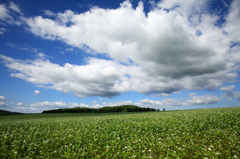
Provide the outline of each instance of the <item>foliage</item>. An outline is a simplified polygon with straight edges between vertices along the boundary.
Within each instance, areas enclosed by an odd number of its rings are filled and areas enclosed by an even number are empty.
[[[123,105],[121,106],[115,106],[109,107],[111,106],[103,107],[98,109],[92,108],[81,107],[71,108],[58,109],[52,110],[46,110],[41,113],[102,113],[119,112],[137,112],[152,111],[156,111],[156,109],[152,108],[144,108],[132,105]]]
[[[1,120],[0,125],[0,158],[239,158],[240,154],[240,107],[226,108],[180,111],[136,113],[135,114],[127,113],[123,115],[110,115],[73,117],[24,119],[15,119]],[[45,116],[45,114],[40,115]]]

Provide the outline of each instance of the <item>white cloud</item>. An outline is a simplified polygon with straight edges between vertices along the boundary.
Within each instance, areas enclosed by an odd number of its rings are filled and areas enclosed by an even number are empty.
[[[26,107],[16,107],[16,109],[21,110],[26,110],[30,108]]]
[[[144,107],[160,107],[171,108],[175,106],[191,106],[200,105],[211,104],[215,104],[219,101],[223,99],[216,96],[210,95],[206,95],[208,94],[201,96],[194,96],[196,95],[195,93],[188,96],[191,98],[185,101],[176,99],[166,99],[159,101],[146,99],[142,100],[138,100],[139,103],[134,103],[137,105]]]
[[[10,2],[10,4],[9,8],[13,10],[14,11],[18,12],[19,14],[23,15],[18,5],[17,5],[12,2]]]
[[[229,12],[229,14],[226,19],[226,23],[224,28],[225,30],[228,34],[227,34],[230,39],[231,37],[232,42],[239,42],[240,40],[240,33],[235,30],[239,30],[240,22],[240,9],[239,11],[240,5],[240,1],[238,0],[233,0],[230,7]]]
[[[188,104],[193,106],[196,105],[201,105],[210,104],[214,104],[219,103],[217,102],[223,99],[213,95],[208,95],[206,94],[202,96],[192,96],[191,99],[185,101],[188,103]]]
[[[233,96],[233,91],[235,88],[235,86],[233,85],[228,85],[230,86],[221,87],[220,91],[221,90],[226,92],[223,94],[223,97],[226,97]]]
[[[99,104],[95,104],[90,107],[92,108],[100,108],[104,106]]]
[[[7,103],[6,105],[5,102],[1,101],[0,101],[0,107],[8,107]]]
[[[101,59],[91,58],[87,60],[88,65],[74,65],[67,63],[63,66],[53,63],[48,60],[43,60],[37,59],[33,61],[30,60],[26,61],[17,60],[1,55],[0,56],[4,61],[6,66],[10,69],[17,71],[10,74],[11,76],[23,79],[29,82],[44,86],[47,88],[55,89],[59,91],[68,92],[73,92],[77,97],[93,96],[112,97],[128,91],[137,91],[141,93],[157,93],[161,92],[170,93],[184,88],[191,89],[199,89],[206,86],[217,87],[221,85],[220,83],[215,83],[214,79],[208,80],[208,78],[212,78],[215,76],[209,75],[204,75],[208,77],[188,78],[190,77],[180,80],[175,79],[171,80],[167,78],[159,76],[149,76],[144,72],[142,70],[140,66],[130,66],[122,65],[116,62]],[[221,75],[225,78],[226,76]]]
[[[43,10],[44,14],[50,17],[54,17],[58,14],[56,14],[49,10]]]
[[[126,79],[120,74],[124,74],[124,70],[121,65],[111,61],[102,60],[94,59],[95,58],[89,59],[89,64],[84,66],[72,65],[67,63],[63,66],[58,66],[60,65],[52,63],[48,60],[44,61],[41,60],[29,61],[30,63],[23,61],[17,60],[1,55],[0,57],[6,61],[6,66],[14,70],[18,70],[20,73],[11,73],[11,77],[17,77],[36,84],[49,85],[45,87],[54,89],[65,92],[73,92],[76,96],[80,97],[87,96],[104,96],[109,97],[117,95],[128,90],[128,83],[124,81],[120,83],[120,81]],[[118,66],[121,72],[118,72]]]
[[[75,49],[71,48],[67,48],[66,51],[73,51]]]
[[[21,14],[22,14],[18,6],[16,5],[12,2],[10,2],[9,8],[4,4],[0,4],[0,20],[1,20],[5,23],[12,24],[10,25],[16,24],[14,25],[19,25],[23,22],[21,22],[17,20],[14,20],[18,18],[15,18],[15,19],[11,16],[11,12],[10,9],[15,11]]]
[[[35,90],[34,93],[39,95],[42,94],[39,90]]]
[[[30,104],[30,106],[35,107],[44,107],[49,109],[62,108],[66,108],[81,107],[89,107],[89,106],[83,103],[77,104],[79,103],[73,103],[69,102],[69,104],[64,103],[62,100],[58,102],[51,102],[47,101],[43,102],[38,102]]]
[[[153,97],[164,97],[171,96],[171,94],[164,93],[160,93],[160,94],[153,95]],[[174,93],[175,93],[175,92],[174,91]]]
[[[231,62],[236,63],[240,63],[240,46],[238,45],[236,45],[232,47],[229,52],[230,52],[230,54],[228,58],[229,58],[230,61],[231,59]],[[238,68],[240,67],[236,68],[236,69],[240,69]]]
[[[232,92],[233,90],[234,88],[235,90],[235,86],[233,85],[228,85],[230,86],[221,87],[220,91],[221,90],[229,92]]]
[[[0,96],[0,101],[6,101],[6,98],[4,96]]]
[[[73,103],[69,102],[68,107],[72,108],[75,107],[89,107],[89,105],[83,103],[77,104],[79,103]]]
[[[138,100],[139,104],[137,105],[144,107],[159,107],[170,108],[174,106],[185,106],[189,105],[187,103],[177,99],[165,99],[160,101],[145,99],[143,100]]]
[[[128,101],[114,102],[111,103],[103,102],[102,105],[106,106],[110,106],[129,105],[136,105],[142,107],[146,107],[157,108],[161,107],[162,108],[173,108],[177,106],[190,106],[201,105],[210,104],[214,104],[219,103],[217,102],[223,99],[213,95],[210,95],[196,96],[195,97],[193,93],[188,100],[184,101],[181,99],[173,99],[155,100],[151,100],[147,99],[141,100],[137,100],[137,102]]]
[[[5,102],[7,101],[5,97],[4,96],[0,96],[0,107],[8,107],[8,106]]]
[[[55,108],[67,107],[67,105],[66,104],[62,102],[62,100],[58,102],[47,102],[49,101],[42,102],[38,102],[31,104],[30,105],[30,106],[37,107],[55,107],[53,108],[57,107]]]
[[[102,101],[104,99],[100,98],[98,99]]]
[[[233,94],[234,98],[236,98],[239,102],[240,100],[240,92],[234,92]]]
[[[79,103],[81,104],[77,107],[89,107],[89,105],[83,103]]]
[[[189,97],[196,96],[198,94],[196,93],[192,93],[188,94]]]
[[[15,112],[28,113],[40,113],[42,110],[38,108],[30,107],[25,107],[21,106],[23,107],[17,107],[10,110],[11,111]]]
[[[127,105],[134,105],[135,103],[131,101],[122,101],[118,102],[113,102],[109,103],[107,102],[103,102],[102,105],[107,106],[114,106]]]
[[[16,105],[21,106],[26,106],[28,105],[21,103],[23,102],[20,102]]]
[[[225,16],[226,20],[222,28],[215,25],[216,21],[220,18],[216,15],[210,15],[205,11],[206,1],[198,1],[192,0],[188,1],[166,0],[154,5],[150,12],[145,14],[143,10],[143,2],[139,2],[138,6],[134,9],[129,1],[122,2],[119,8],[115,9],[105,9],[94,7],[84,13],[78,14],[70,10],[63,12],[54,13],[48,10],[44,11],[45,15],[51,16],[51,18],[44,18],[43,16],[27,17],[22,17],[22,19],[28,26],[28,31],[44,39],[54,40],[58,40],[68,44],[70,48],[78,47],[88,53],[100,54],[107,53],[105,54],[114,60],[107,60],[92,58],[88,58],[85,65],[74,65],[67,63],[63,66],[53,63],[46,59],[39,59],[32,61],[16,60],[2,55],[0,56],[4,61],[6,66],[14,71],[11,75],[39,85],[65,92],[72,92],[79,97],[94,96],[111,97],[119,95],[124,92],[133,91],[137,91],[140,93],[165,95],[185,89],[192,90],[206,89],[211,90],[221,87],[223,82],[232,82],[237,77],[238,53],[240,49],[238,46],[230,48],[233,42],[239,41],[238,33],[233,33],[240,29],[238,24],[239,20],[239,2],[236,0],[232,2],[228,15]],[[172,9],[168,11],[162,9],[163,8]],[[197,36],[196,32],[202,32]],[[120,64],[124,61],[125,65]]]
[[[100,103],[102,104],[97,104],[97,102],[93,101],[91,105],[88,105],[84,103],[77,104],[79,103],[73,103],[69,102],[68,104],[64,103],[62,100],[58,102],[51,102],[47,101],[43,102],[38,102],[30,104],[31,108],[35,108],[37,110],[38,108],[38,112],[44,110],[42,109],[47,110],[63,108],[85,107],[94,108],[100,108],[106,106],[111,106],[130,105],[134,105],[142,107],[159,108],[175,108],[183,106],[192,106],[199,105],[214,104],[223,99],[213,95],[206,95],[208,94],[201,96],[190,96],[190,98],[185,101],[182,100],[184,99],[165,99],[160,101],[156,100],[151,100],[147,99],[141,100],[137,100],[137,102],[129,101],[124,101],[104,102]],[[29,107],[19,107],[19,109],[29,109]],[[238,92],[238,96],[240,96],[240,92]]]
[[[0,19],[4,21],[7,19],[12,19],[12,18],[9,14],[9,10],[7,8],[4,4],[0,4]]]
[[[0,34],[3,35],[5,31],[6,33],[7,29],[3,28],[0,28]]]
[[[237,99],[239,102],[240,100],[240,92],[234,92],[232,91],[236,88],[235,87],[234,85],[228,85],[230,86],[221,87],[221,90],[226,92],[223,94],[223,97],[233,97]]]

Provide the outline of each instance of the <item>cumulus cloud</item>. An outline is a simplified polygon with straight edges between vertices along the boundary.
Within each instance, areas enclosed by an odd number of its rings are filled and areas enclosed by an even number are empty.
[[[39,95],[42,94],[39,90],[35,90],[34,93]]]
[[[1,54],[0,56],[4,61],[7,67],[18,72],[13,72],[9,75],[16,77],[38,85],[64,92],[73,92],[75,96],[82,97],[93,96],[112,97],[128,91],[137,91],[141,93],[155,93],[164,92],[168,94],[185,88],[190,89],[200,89],[202,84],[203,88],[209,85],[210,89],[213,86],[217,87],[221,85],[220,83],[206,77],[201,82],[201,77],[195,79],[190,77],[180,80],[167,80],[167,78],[159,76],[150,76],[143,72],[141,66],[132,66],[122,65],[118,62],[93,58],[89,58],[87,61],[88,65],[74,65],[67,63],[63,66],[53,63],[48,60],[43,60],[37,59],[33,61],[27,60],[29,61],[16,60]],[[209,76],[213,79],[213,75],[205,75]]]
[[[25,106],[19,106],[21,107],[16,107],[10,110],[11,111],[15,112],[28,113],[38,113],[42,112],[42,110],[38,108]]]
[[[37,108],[29,107],[16,107],[16,110],[39,110]]]
[[[113,102],[109,103],[107,102],[103,102],[102,105],[107,106],[114,106],[127,105],[134,105],[135,103],[131,101],[122,101],[118,102]]]
[[[160,93],[160,94],[153,95],[153,97],[164,97],[171,96],[171,94],[164,93]],[[175,92],[174,91],[174,93],[175,93]]]
[[[188,94],[189,97],[196,96],[198,94],[196,93],[192,93]]]
[[[129,91],[137,91],[140,93],[165,95],[185,89],[192,90],[198,90],[203,89],[212,90],[222,86],[222,82],[232,82],[238,76],[237,71],[239,46],[231,47],[233,42],[238,42],[240,37],[236,31],[239,30],[239,9],[240,5],[238,0],[234,0],[229,8],[229,14],[225,16],[226,21],[221,28],[215,25],[219,17],[204,11],[207,2],[192,0],[188,1],[166,0],[153,5],[152,9],[148,13],[144,13],[143,2],[139,2],[137,7],[133,8],[130,1],[125,1],[116,9],[105,9],[96,7],[92,7],[89,11],[79,14],[69,10],[62,12],[54,13],[46,9],[43,13],[49,17],[38,16],[21,18],[27,26],[29,31],[35,35],[44,39],[61,41],[69,45],[69,48],[79,48],[90,54],[105,54],[113,60],[108,60],[93,58],[86,59],[85,65],[74,65],[67,63],[62,66],[51,62],[47,59],[38,59],[31,61],[18,60],[2,55],[0,57],[4,61],[6,66],[15,72],[11,73],[11,77],[16,77],[35,84],[60,91],[67,92],[72,92],[79,97],[96,96],[109,97],[113,97]]]
[[[79,103],[70,103],[68,104],[64,103],[62,100],[58,102],[51,102],[47,101],[43,102],[38,102],[30,104],[30,106],[35,107],[45,107],[50,109],[61,108],[66,108],[81,107],[89,107],[89,106],[83,103],[77,104]]]
[[[195,96],[196,94],[194,93],[193,95],[193,93],[189,95],[190,99],[186,100],[186,101],[175,99],[166,99],[159,101],[152,100],[146,99],[142,100],[138,100],[139,103],[136,103],[141,106],[156,107],[168,107],[172,108],[174,106],[190,106],[201,105],[210,104],[214,104],[219,103],[217,102],[223,99],[216,96],[211,95]]]
[[[58,66],[60,65],[52,63],[48,60],[44,61],[40,60],[30,61],[30,63],[26,63],[25,61],[17,60],[7,57],[1,54],[0,57],[6,61],[6,66],[14,70],[18,70],[18,73],[11,73],[11,76],[14,77],[20,78],[32,83],[45,85],[49,88],[54,89],[65,92],[73,92],[76,96],[80,97],[87,96],[100,96],[109,97],[113,96],[118,95],[123,92],[130,90],[128,82],[122,81],[128,77],[124,77],[126,71],[123,66],[112,61],[109,61],[92,58],[89,59],[89,65],[82,66],[74,65],[67,63],[63,66]]]
[[[215,104],[222,100],[223,99],[213,95],[204,95],[202,96],[192,96],[191,99],[185,101],[190,105],[194,105],[192,106],[196,105],[200,105],[211,104]]]
[[[6,101],[6,98],[4,96],[0,96],[0,101]]]
[[[21,103],[23,102],[20,102],[16,105],[21,106],[26,106],[28,105]]]
[[[4,96],[0,96],[0,107],[8,107],[8,106],[5,102],[7,101],[5,97]]]
[[[240,92],[234,92],[233,94],[234,98],[236,98],[239,102],[240,100]]]
[[[137,104],[143,107],[163,107],[167,108],[170,107],[170,108],[174,106],[185,106],[189,105],[187,103],[177,99],[165,99],[160,101],[146,99],[142,100],[138,100],[139,104]]]
[[[0,102],[0,107],[8,107],[8,106],[5,102],[1,101]]]
[[[224,28],[226,32],[227,32],[229,37],[231,37],[232,41],[235,42],[239,42],[240,40],[240,33],[235,31],[237,30],[235,29],[239,29],[240,23],[240,11],[239,9],[240,5],[240,1],[238,0],[233,0],[230,7],[229,11],[229,15],[226,18],[226,24]]]
[[[110,106],[131,105],[135,105],[140,107],[161,108],[174,108],[178,107],[179,108],[182,106],[192,106],[199,105],[214,104],[219,103],[217,102],[223,99],[216,96],[212,95],[194,96],[194,95],[188,97],[191,98],[186,100],[180,99],[174,99],[154,100],[145,99],[141,100],[137,100],[137,102],[129,101],[123,101],[103,102],[98,104],[95,100],[95,102],[92,102],[91,106],[84,103],[74,103],[68,102],[70,103],[64,103],[62,100],[58,102],[52,102],[46,101],[42,102],[38,102],[30,104],[30,107],[18,107],[19,111],[21,109],[31,110],[30,109],[38,111],[37,112],[44,110],[64,108],[84,107],[95,108],[100,108],[106,106]],[[240,93],[237,95],[240,96]],[[21,106],[23,105],[18,105]]]
[[[230,86],[221,87],[220,91],[221,90],[226,92],[223,94],[223,97],[226,97],[233,96],[233,91],[235,88],[235,86],[233,85],[228,85]]]
[[[137,102],[128,101],[114,102],[109,103],[105,102],[102,103],[103,106],[111,106],[128,105],[136,105],[142,107],[146,107],[157,108],[161,107],[162,108],[173,108],[177,106],[189,106],[202,105],[211,104],[215,104],[222,100],[223,99],[213,95],[211,95],[195,96],[197,94],[193,93],[195,94],[190,94],[189,98],[191,98],[184,101],[181,99],[173,99],[155,100],[144,99],[142,100],[137,100]]]
[[[240,100],[240,92],[236,92],[232,91],[236,88],[235,87],[234,85],[228,85],[230,86],[221,87],[221,90],[226,92],[223,94],[223,97],[233,97],[237,99],[239,102]]]

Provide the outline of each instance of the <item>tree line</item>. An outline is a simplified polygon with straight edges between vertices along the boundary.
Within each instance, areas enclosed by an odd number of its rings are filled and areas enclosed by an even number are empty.
[[[97,108],[78,107],[74,108],[65,108],[50,110],[45,110],[41,113],[103,113],[120,112],[137,112],[154,111],[159,111],[159,109],[157,110],[153,108],[145,108],[132,105],[124,105],[120,106],[112,106],[114,107],[108,106],[97,109]]]

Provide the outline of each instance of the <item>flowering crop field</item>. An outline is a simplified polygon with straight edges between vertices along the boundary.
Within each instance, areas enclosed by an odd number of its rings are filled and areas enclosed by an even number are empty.
[[[55,118],[24,118],[14,119],[14,115],[10,120],[5,116],[0,116],[0,158],[225,158],[240,158],[240,107],[233,107],[231,108],[221,108],[213,109],[191,110],[141,113],[118,115],[102,115],[80,116],[68,117],[59,115]],[[17,118],[22,115],[16,115]]]

